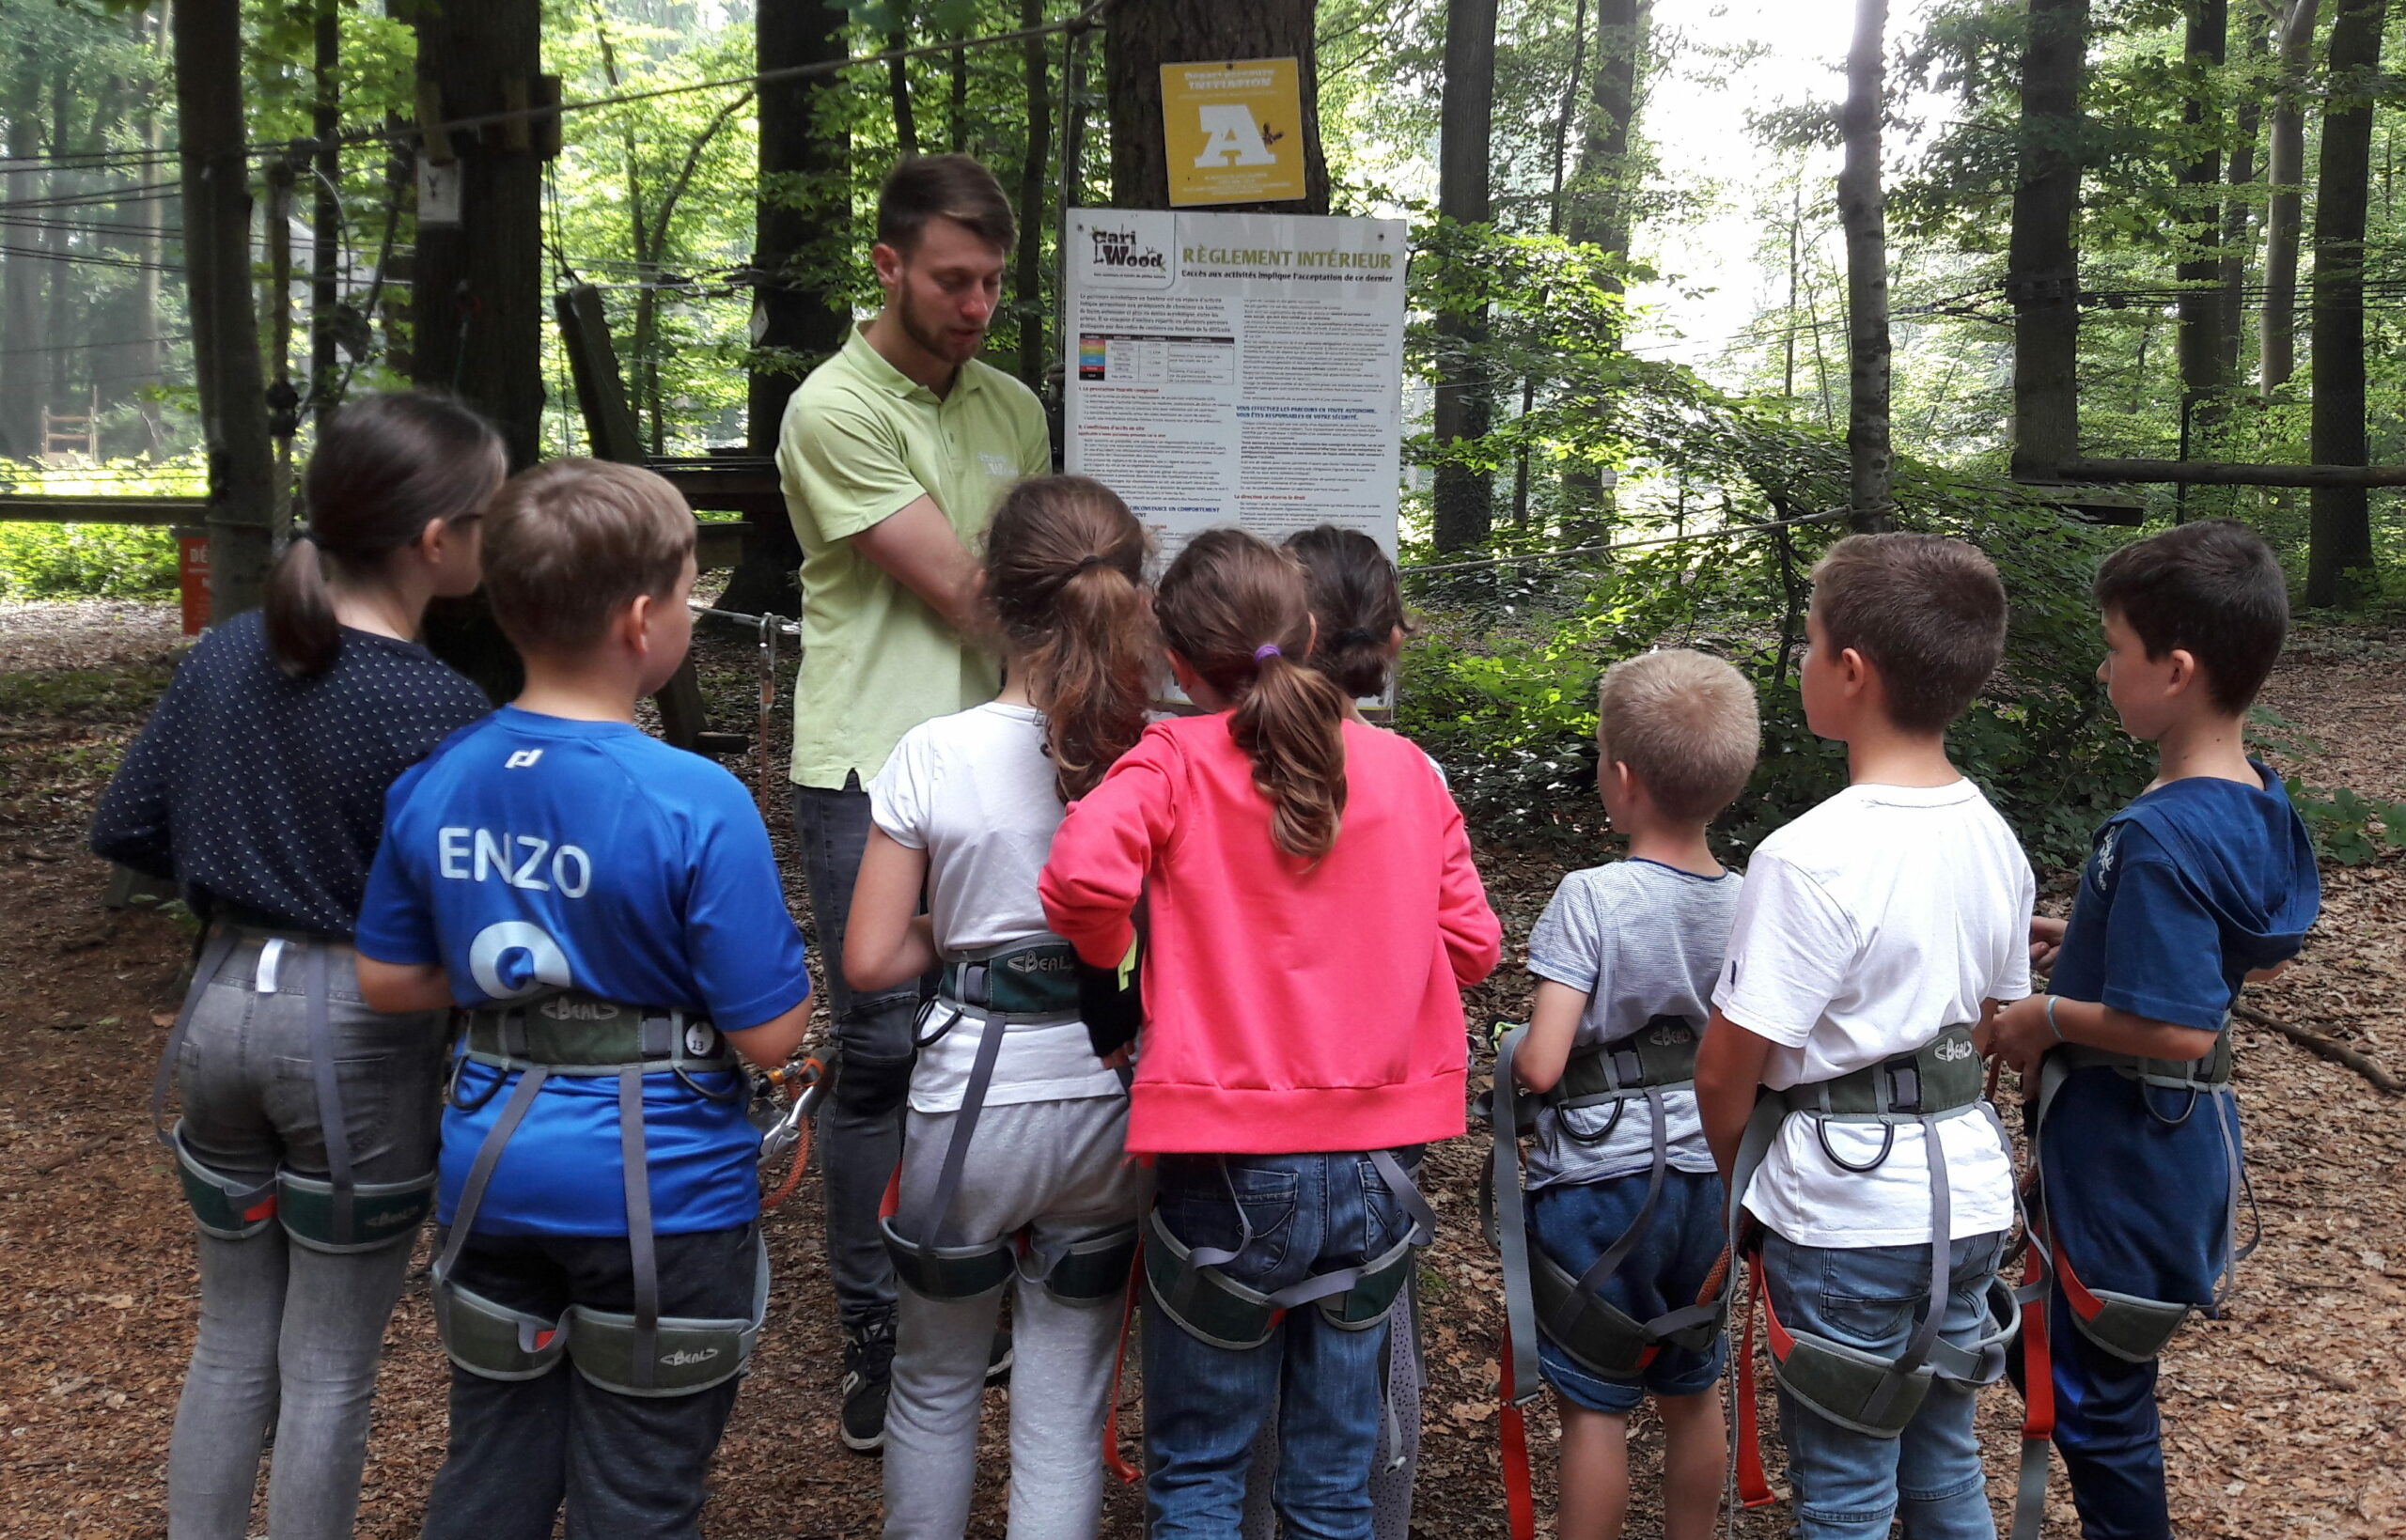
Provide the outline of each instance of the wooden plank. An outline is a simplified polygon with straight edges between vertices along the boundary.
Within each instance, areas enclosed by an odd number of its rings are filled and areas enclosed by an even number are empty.
[[[641,464],[644,455],[639,428],[624,387],[599,291],[589,285],[579,285],[555,296],[555,309],[594,459]]]
[[[207,515],[208,500],[200,497],[81,496],[41,494],[0,494],[0,521],[77,522],[125,525],[168,525],[198,523]]]
[[[2082,459],[2062,461],[2055,473],[2063,480],[2304,488],[2406,487],[2406,466],[2360,467],[2324,464],[2271,464],[2127,459]]]
[[[785,518],[787,509],[779,476],[773,461],[763,460],[726,464],[653,461],[648,467],[670,482],[694,509]]]

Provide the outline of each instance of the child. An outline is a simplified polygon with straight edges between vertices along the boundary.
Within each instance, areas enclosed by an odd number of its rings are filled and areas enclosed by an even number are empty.
[[[1568,1277],[1641,1324],[1695,1304],[1722,1248],[1724,1190],[1700,1127],[1689,1075],[1742,881],[1712,857],[1706,825],[1745,787],[1756,759],[1760,731],[1754,690],[1728,663],[1693,651],[1667,649],[1620,662],[1606,673],[1599,694],[1600,791],[1613,826],[1630,839],[1627,860],[1568,876],[1530,936],[1530,969],[1539,977],[1530,1027],[1514,1061],[1519,1081],[1542,1097],[1527,1169],[1534,1243]],[[1668,1540],[1705,1540],[1715,1525],[1726,1451],[1720,1406],[1711,1390],[1721,1374],[1725,1346],[1708,1324],[1709,1347],[1666,1341],[1634,1377],[1579,1361],[1575,1343],[1539,1336],[1539,1362],[1562,1413],[1558,1532],[1566,1540],[1618,1540],[1628,1504],[1627,1417],[1650,1391],[1665,1428],[1664,1532]],[[1618,1265],[1592,1283],[1586,1275],[1626,1237],[1633,1242]],[[1671,1054],[1659,1071],[1623,1072],[1664,1045]],[[1661,1087],[1642,1098],[1602,1097],[1638,1083]]]
[[[2009,1156],[1980,1101],[1981,1075],[1970,1034],[1997,1004],[2027,994],[2034,878],[2007,824],[1947,758],[1944,736],[2001,660],[2007,600],[1992,565],[1972,547],[1933,537],[1893,533],[1841,539],[1817,567],[1800,687],[1810,730],[1848,745],[1851,786],[1763,841],[1752,858],[1695,1072],[1699,1112],[1731,1194],[1768,1231],[1754,1268],[1773,1320],[1784,1441],[1804,1540],[1884,1536],[1902,1501],[1905,1532],[1929,1540],[1993,1535],[1975,1433],[1973,1387],[2001,1371],[1989,1297],[2014,1205]]]
[[[488,587],[496,621],[525,659],[526,688],[513,704],[458,734],[395,786],[359,928],[362,993],[378,1009],[460,1008],[467,1017],[443,1129],[439,1223],[447,1227],[433,1270],[437,1325],[452,1361],[449,1447],[424,1520],[428,1540],[545,1540],[564,1501],[570,1540],[694,1537],[709,1464],[765,1308],[766,1261],[758,1235],[758,1144],[738,1058],[778,1066],[802,1036],[809,987],[802,950],[751,796],[723,768],[649,739],[633,724],[634,703],[667,681],[690,642],[695,522],[673,489],[640,468],[569,458],[521,474],[497,499],[487,528]]]
[[[2286,582],[2274,553],[2242,523],[2209,520],[2123,547],[2102,563],[2095,585],[2109,653],[2099,674],[2127,731],[2158,746],[2159,774],[2144,793],[2100,831],[2068,924],[2039,922],[2040,939],[2060,941],[2047,992],[2005,1010],[1996,1021],[1996,1050],[2039,1086],[2033,1140],[2056,1275],[2044,1337],[2053,1358],[2056,1445],[2064,1454],[2085,1535],[2106,1540],[2170,1535],[2155,1390],[2157,1353],[2193,1307],[2212,1312],[2233,1259],[2240,1143],[2226,1019],[2244,980],[2268,977],[2296,955],[2320,908],[2314,848],[2277,776],[2246,755],[2242,739],[2248,708],[2279,654],[2287,623]],[[2101,1291],[2122,1297],[2113,1312],[2098,1309]]]
[[[1139,896],[1150,914],[1142,982],[1147,1012],[1127,1143],[1159,1160],[1144,1253],[1150,1299],[1162,1314],[1144,1332],[1150,1532],[1158,1540],[1237,1531],[1250,1446],[1274,1392],[1282,1392],[1275,1504],[1290,1532],[1367,1537],[1386,1314],[1432,1219],[1405,1173],[1424,1143],[1462,1132],[1466,1062],[1459,990],[1492,969],[1501,942],[1457,810],[1424,754],[1400,738],[1347,719],[1341,691],[1302,663],[1313,630],[1301,574],[1289,559],[1242,531],[1218,528],[1195,538],[1161,580],[1155,608],[1174,674],[1205,714],[1156,723],[1063,821],[1039,888],[1049,923],[1091,966],[1113,967],[1128,955]]]
[[[352,1533],[380,1348],[433,1186],[441,1021],[428,1015],[383,1016],[359,1003],[352,941],[390,784],[489,706],[480,692],[416,643],[430,599],[469,594],[479,581],[477,520],[507,471],[499,434],[473,412],[433,397],[397,393],[354,399],[326,424],[305,476],[309,522],[270,576],[263,610],[224,618],[191,652],[102,798],[90,840],[97,854],[176,882],[208,930],[190,993],[162,1061],[157,1099],[181,1062],[181,1116],[168,1141],[197,1220],[202,1311],[169,1453],[169,1529],[180,1540],[241,1540],[247,1532],[264,1436],[276,1435],[267,1506],[275,1535],[328,1540]]]
[[[1359,719],[1358,700],[1383,698],[1405,634],[1398,573],[1376,541],[1360,531],[1324,523],[1289,536],[1280,548],[1302,568],[1315,625],[1309,665],[1333,679],[1347,696],[1347,715]],[[1416,1287],[1409,1279],[1394,1314],[1385,1375],[1392,1417],[1383,1421],[1371,1481],[1374,1533],[1402,1537],[1410,1532],[1420,1430],[1419,1406],[1424,1379]],[[1276,1532],[1273,1495],[1278,1458],[1274,1405],[1252,1451],[1246,1491],[1244,1531],[1245,1540],[1272,1540]]]
[[[874,819],[844,934],[846,975],[864,995],[942,968],[942,989],[923,1019],[890,1234],[901,1289],[885,1442],[885,1535],[959,1539],[969,1518],[982,1389],[1004,1283],[1012,1283],[1011,1533],[1086,1540],[1099,1522],[1102,1469],[1097,1458],[1128,1271],[1146,1182],[1125,1160],[1125,1086],[1091,1048],[1068,945],[1046,930],[1037,878],[1067,802],[1087,793],[1144,729],[1153,655],[1143,585],[1146,532],[1116,494],[1086,477],[1023,480],[1004,497],[986,537],[983,595],[1004,646],[1007,683],[997,701],[911,729],[868,788]],[[964,1266],[930,1266],[927,1249],[942,1245]],[[1014,1275],[1013,1241],[1029,1254]],[[917,921],[923,888],[932,914]]]

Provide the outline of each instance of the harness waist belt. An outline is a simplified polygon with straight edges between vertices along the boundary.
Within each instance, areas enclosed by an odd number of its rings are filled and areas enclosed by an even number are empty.
[[[1831,1080],[1794,1086],[1773,1093],[1787,1112],[1842,1117],[1912,1120],[1976,1105],[1982,1098],[1984,1071],[1968,1025],[1951,1026],[1914,1052],[1896,1055]]]
[[[1048,938],[1010,943],[944,963],[939,976],[939,995],[982,1016],[1025,1018],[1075,1016],[1079,1009],[1076,954],[1067,941]]]
[[[1641,1096],[1644,1090],[1693,1083],[1699,1036],[1696,1025],[1684,1017],[1658,1014],[1627,1038],[1573,1050],[1555,1088],[1539,1099],[1558,1107],[1583,1107]]]
[[[569,990],[533,1003],[466,1012],[462,1046],[466,1058],[505,1067],[524,1068],[538,1064],[563,1074],[605,1074],[636,1065],[648,1072],[734,1069],[738,1057],[706,1016],[679,1009],[634,1006]]]
[[[2141,1083],[2177,1090],[2193,1089],[2209,1090],[2227,1084],[2232,1075],[2234,1054],[2230,1035],[2226,1029],[2208,1056],[2195,1060],[2171,1060],[2146,1058],[2105,1050],[2081,1044],[2066,1043],[2052,1050],[2054,1054],[2065,1060],[2068,1068],[2106,1067]]]

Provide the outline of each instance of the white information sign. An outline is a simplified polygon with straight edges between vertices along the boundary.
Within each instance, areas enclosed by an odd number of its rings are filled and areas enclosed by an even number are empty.
[[[1405,223],[1358,218],[1077,209],[1068,216],[1065,317],[1066,468],[1110,485],[1152,531],[1165,559],[1202,529],[1234,522],[1273,542],[1323,521],[1363,530],[1393,556],[1397,542],[1406,254]]]

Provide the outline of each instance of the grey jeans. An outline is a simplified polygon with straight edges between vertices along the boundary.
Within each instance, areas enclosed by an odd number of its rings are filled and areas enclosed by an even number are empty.
[[[267,1495],[270,1540],[334,1540],[352,1533],[372,1394],[383,1334],[412,1255],[406,1240],[369,1252],[336,1255],[300,1246],[273,1224],[242,1241],[197,1235],[202,1289],[198,1334],[179,1407],[169,1458],[169,1540],[243,1540],[268,1426],[276,1431]],[[203,990],[178,1061],[185,1146],[199,1163],[233,1177],[264,1180],[281,1167],[322,1179],[329,1174],[309,1053],[304,946],[287,942],[272,978],[261,970],[261,940],[239,942]],[[380,1016],[359,1001],[353,954],[344,945],[327,946],[332,1042],[355,1181],[401,1182],[423,1176],[435,1161],[442,1022],[440,1015]]]
[[[1098,1457],[1121,1312],[1117,1299],[1102,1305],[1066,1305],[1023,1276],[1010,1283],[1015,1358],[1010,1401],[1008,1540],[1092,1540],[1099,1519],[1104,1471]],[[1149,1195],[1149,1174],[1125,1160],[1127,1101],[1112,1097],[985,1107],[979,1118],[951,1216],[965,1244],[1028,1229],[1037,1254],[1136,1220]],[[1002,1290],[970,1299],[931,1300],[905,1287],[901,1292],[884,1452],[885,1540],[958,1540],[967,1526],[976,1471],[980,1402]],[[958,1113],[926,1114],[910,1112],[899,1197],[906,1212],[930,1200]]]
[[[843,1326],[852,1329],[893,1308],[897,1283],[877,1227],[882,1195],[901,1156],[902,1112],[914,1060],[913,1029],[922,992],[915,984],[865,995],[853,991],[843,979],[842,958],[848,913],[870,824],[869,798],[853,773],[842,789],[793,786],[794,820],[826,983],[826,996],[841,1059],[833,1091],[818,1114],[817,1155],[825,1186],[825,1227],[831,1279]]]

